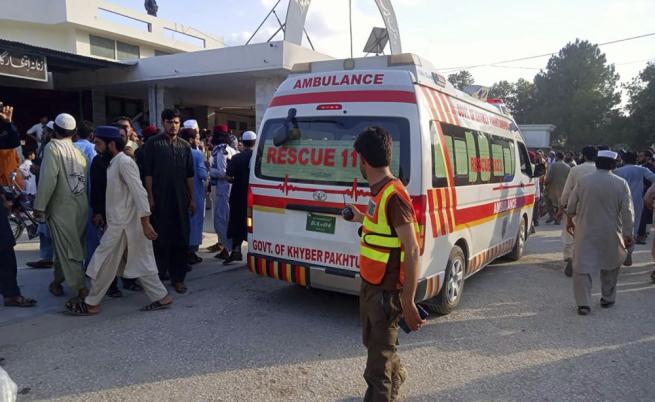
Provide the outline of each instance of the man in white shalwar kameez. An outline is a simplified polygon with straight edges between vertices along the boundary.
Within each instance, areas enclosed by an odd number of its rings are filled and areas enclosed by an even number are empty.
[[[96,141],[103,141],[107,149],[108,155],[111,159],[107,174],[106,209],[106,229],[87,269],[87,274],[91,279],[92,286],[88,296],[82,301],[68,303],[66,307],[69,313],[76,315],[96,315],[100,309],[100,303],[117,274],[124,277],[138,279],[146,294],[152,303],[141,310],[148,311],[169,307],[173,301],[159,278],[155,260],[152,241],[158,236],[149,222],[150,210],[147,195],[140,178],[138,168],[134,160],[122,152],[125,144],[116,127],[103,126],[96,128]],[[126,253],[126,262],[122,263]]]
[[[592,281],[592,274],[600,273],[602,297],[600,301],[601,307],[606,308],[610,307],[615,303],[616,287],[620,268],[627,254],[626,249],[633,244],[634,213],[629,186],[625,180],[610,172],[616,167],[618,154],[611,151],[599,151],[596,161],[597,171],[581,178],[569,197],[567,207],[568,222],[566,227],[574,237],[573,270],[574,295],[578,308],[578,314],[585,315],[590,313]]]

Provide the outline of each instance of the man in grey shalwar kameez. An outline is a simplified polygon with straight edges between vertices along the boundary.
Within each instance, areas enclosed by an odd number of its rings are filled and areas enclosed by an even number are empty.
[[[567,206],[568,223],[567,228],[574,237],[573,271],[574,275],[574,293],[580,316],[590,314],[592,279],[592,275],[600,271],[602,297],[600,306],[606,308],[614,305],[619,269],[627,254],[626,248],[633,244],[634,214],[629,186],[625,180],[613,174],[611,170],[616,167],[618,154],[611,151],[599,151],[596,163],[597,171],[580,179],[576,187],[570,195]]]

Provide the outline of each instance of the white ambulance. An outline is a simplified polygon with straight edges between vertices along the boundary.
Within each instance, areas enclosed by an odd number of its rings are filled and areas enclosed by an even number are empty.
[[[421,260],[417,299],[435,311],[446,315],[460,302],[465,279],[499,257],[507,255],[515,260],[520,258],[529,232],[535,195],[535,177],[543,172],[533,172],[526,147],[515,123],[504,107],[486,102],[456,89],[425,60],[410,53],[386,56],[315,62],[294,66],[294,72],[280,86],[265,113],[251,166],[248,222],[249,238],[248,268],[254,273],[307,287],[357,294],[360,286],[358,225],[340,217],[345,204],[355,204],[365,212],[370,194],[367,182],[360,174],[358,156],[353,147],[357,135],[369,126],[383,126],[393,137],[392,173],[407,186],[420,226]]]

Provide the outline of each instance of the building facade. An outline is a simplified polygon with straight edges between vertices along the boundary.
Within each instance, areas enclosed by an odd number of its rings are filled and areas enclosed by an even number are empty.
[[[201,32],[197,29],[118,6],[103,0],[3,0],[7,5],[0,16],[0,101],[16,106],[16,122],[24,132],[44,114],[52,118],[60,112],[70,112],[80,119],[105,124],[120,116],[129,116],[141,125],[158,122],[159,114],[164,107],[178,107],[186,118],[196,118],[204,128],[225,123],[235,132],[256,128],[256,113],[267,105],[267,100],[257,101],[257,93],[262,97],[262,89],[266,89],[268,98],[286,76],[295,62],[327,58],[300,47],[280,42],[225,48],[223,40]],[[4,65],[20,66],[24,57],[45,65],[43,80],[8,72]]]

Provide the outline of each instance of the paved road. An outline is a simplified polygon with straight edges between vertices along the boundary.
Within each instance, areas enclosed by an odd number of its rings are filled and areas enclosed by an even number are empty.
[[[174,309],[146,314],[136,310],[147,302],[142,294],[130,294],[125,299],[107,300],[99,317],[68,317],[60,313],[62,302],[42,293],[52,272],[21,269],[20,276],[26,295],[39,293],[40,309],[15,312],[0,307],[0,357],[6,358],[4,367],[25,392],[18,400],[102,401],[359,401],[366,387],[361,376],[365,362],[355,297],[319,291],[311,291],[252,275],[241,266],[223,267],[207,261],[194,269],[189,279],[190,294],[176,297]],[[419,333],[401,336],[400,353],[411,374],[401,393],[407,401],[463,400],[508,401],[655,401],[655,335],[655,285],[650,284],[648,246],[639,247],[633,267],[622,270],[616,307],[605,311],[594,305],[592,315],[580,318],[575,312],[570,280],[564,276],[559,261],[559,234],[551,225],[530,239],[526,257],[518,263],[500,263],[490,266],[466,282],[464,298],[458,310],[447,317],[433,317]],[[19,259],[23,262],[34,255],[35,244],[20,244]]]

